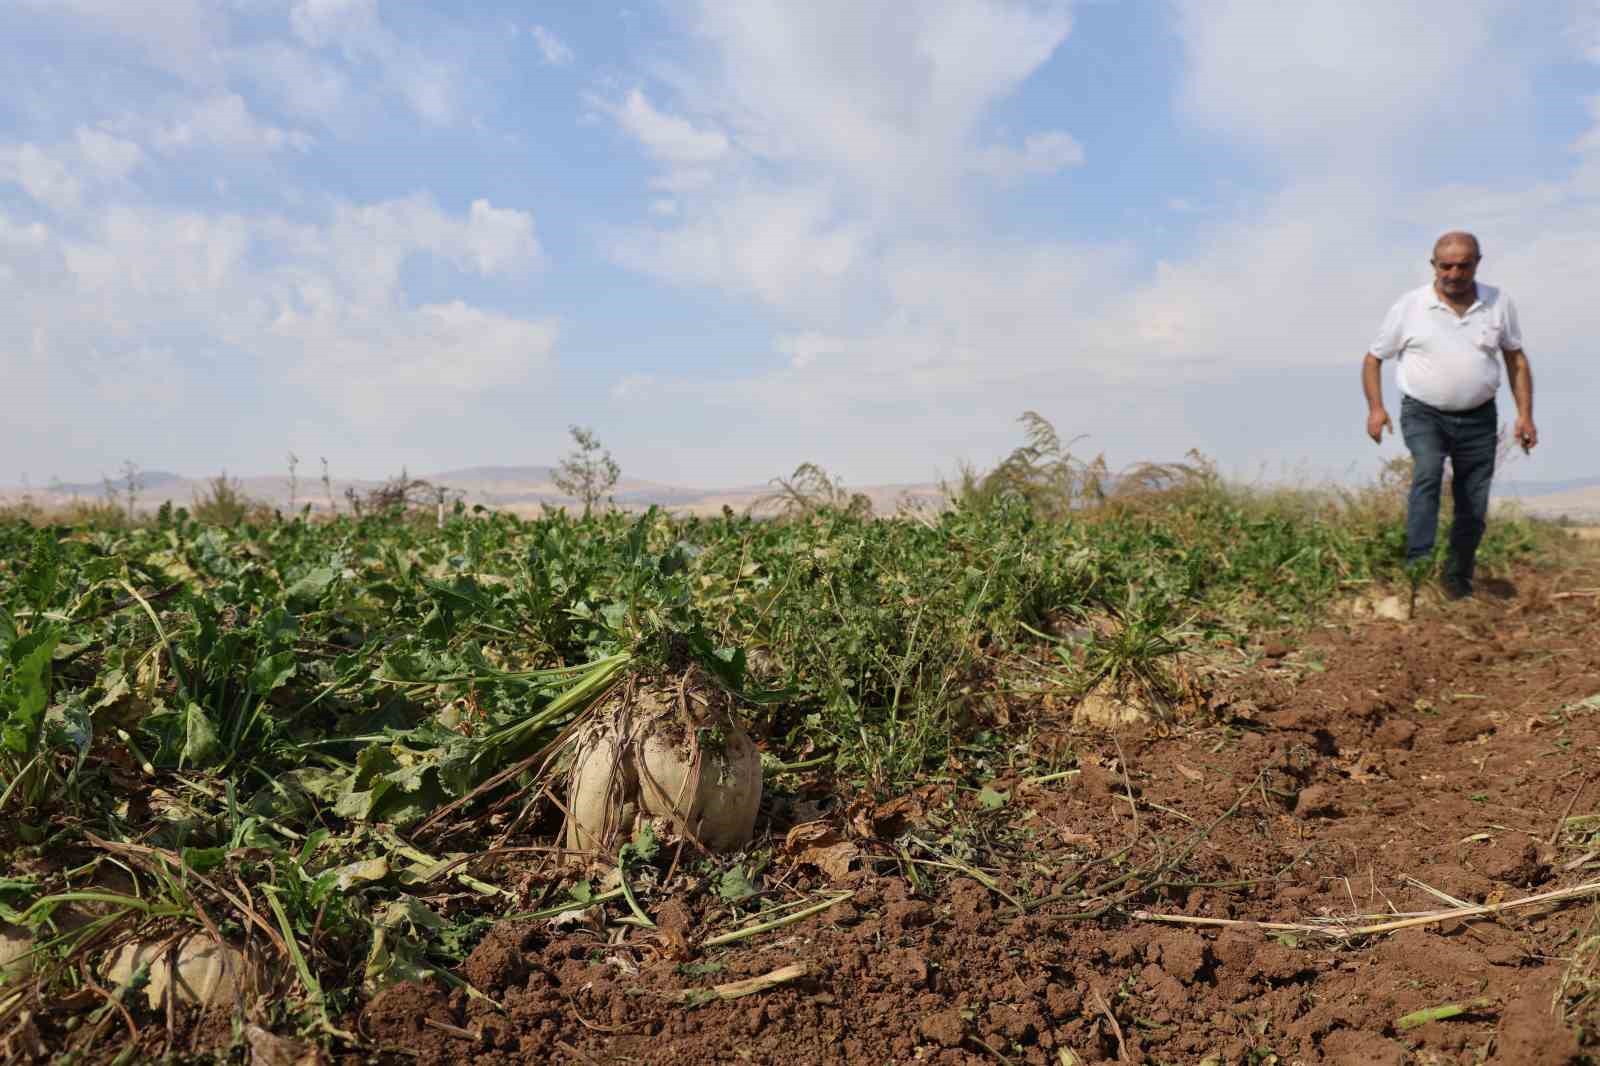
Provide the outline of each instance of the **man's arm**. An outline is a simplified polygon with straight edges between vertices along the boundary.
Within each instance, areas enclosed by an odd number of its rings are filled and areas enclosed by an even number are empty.
[[[1511,391],[1517,407],[1517,417],[1514,429],[1514,438],[1526,453],[1530,451],[1538,444],[1538,433],[1533,417],[1533,384],[1530,364],[1525,352],[1520,348],[1503,350],[1503,356],[1507,370]]]
[[[1367,433],[1375,443],[1381,443],[1381,438],[1385,429],[1392,433],[1393,426],[1382,400],[1381,360],[1369,352],[1364,357],[1362,368],[1362,385],[1369,409],[1367,421]]]

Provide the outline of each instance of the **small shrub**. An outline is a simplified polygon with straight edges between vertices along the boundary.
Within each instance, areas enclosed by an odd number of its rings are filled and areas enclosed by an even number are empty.
[[[202,493],[193,499],[192,518],[204,524],[232,527],[250,519],[264,516],[269,510],[265,504],[247,495],[238,481],[231,478],[224,471],[217,476],[208,480]]]

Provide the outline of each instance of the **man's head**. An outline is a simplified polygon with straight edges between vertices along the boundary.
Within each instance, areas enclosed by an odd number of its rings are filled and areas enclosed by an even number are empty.
[[[1481,259],[1481,250],[1478,240],[1473,234],[1463,231],[1450,231],[1436,240],[1431,261],[1435,274],[1435,286],[1442,296],[1455,300],[1470,300],[1476,296],[1475,272]]]

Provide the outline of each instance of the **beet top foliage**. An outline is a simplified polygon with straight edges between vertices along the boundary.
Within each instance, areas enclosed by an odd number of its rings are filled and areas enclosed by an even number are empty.
[[[973,774],[1008,759],[992,701],[1055,687],[1065,698],[1107,678],[1162,678],[1160,658],[1236,642],[1252,625],[1305,620],[1345,588],[1398,575],[1400,525],[1393,501],[1368,494],[1260,494],[1224,487],[1203,464],[1170,469],[1170,480],[1120,499],[1097,475],[1094,498],[1041,505],[1037,455],[1015,484],[975,479],[944,513],[873,520],[858,506],[793,507],[780,520],[676,518],[660,511],[520,518],[457,507],[440,524],[393,513],[211,525],[166,507],[151,523],[107,530],[0,523],[0,849],[0,922],[33,934],[32,992],[14,968],[0,989],[2,1022],[47,987],[77,980],[66,962],[207,913],[223,937],[262,936],[275,945],[298,991],[281,1009],[328,1028],[362,989],[447,966],[469,946],[481,919],[438,916],[416,898],[430,881],[451,878],[501,914],[509,890],[439,864],[505,833],[551,834],[552,812],[502,772],[543,750],[584,705],[621,674],[681,671],[692,658],[739,697],[773,774],[786,763],[830,760],[842,792],[897,793],[963,759]],[[1500,566],[1537,544],[1535,527],[1505,520],[1493,525],[1484,565]],[[1083,648],[1059,655],[1065,632]]]

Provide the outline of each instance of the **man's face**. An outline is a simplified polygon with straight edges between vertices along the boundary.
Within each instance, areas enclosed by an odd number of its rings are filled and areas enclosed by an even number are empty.
[[[1479,260],[1477,254],[1470,244],[1460,243],[1450,243],[1436,249],[1432,262],[1434,268],[1437,289],[1444,295],[1453,298],[1467,298],[1475,293],[1475,273]]]

